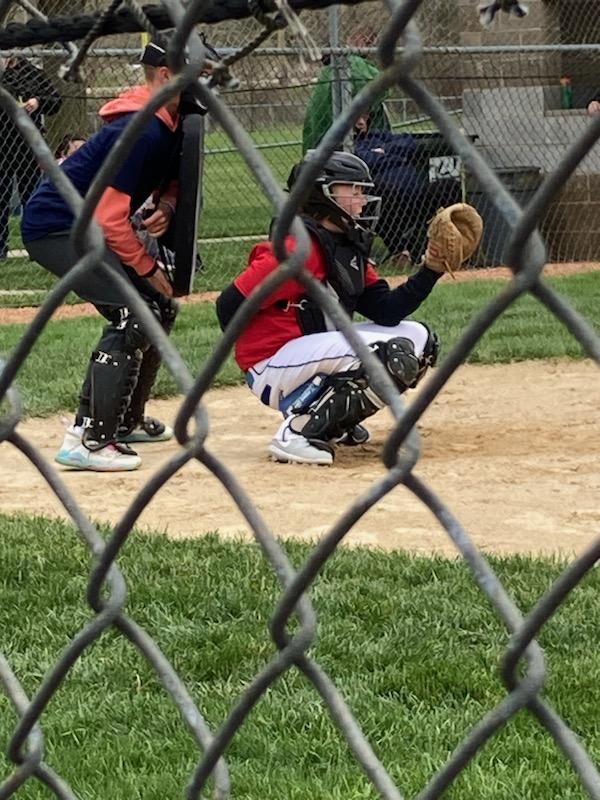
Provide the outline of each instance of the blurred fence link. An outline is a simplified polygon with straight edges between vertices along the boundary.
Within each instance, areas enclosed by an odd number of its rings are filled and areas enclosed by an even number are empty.
[[[546,678],[544,656],[534,637],[600,557],[600,539],[573,561],[524,616],[452,511],[413,471],[422,453],[415,425],[481,337],[518,298],[529,292],[564,324],[591,358],[600,364],[600,336],[542,279],[547,253],[538,229],[560,190],[580,174],[600,136],[600,115],[589,121],[580,110],[555,107],[555,74],[542,71],[547,55],[584,57],[568,49],[535,50],[539,72],[525,71],[528,51],[495,49],[478,84],[461,76],[488,63],[477,44],[474,51],[421,50],[417,28],[405,11],[418,9],[418,0],[390,4],[391,20],[381,14],[379,61],[385,66],[384,81],[402,90],[388,99],[394,131],[412,119],[414,142],[400,140],[402,157],[417,152],[428,184],[452,180],[483,202],[493,200],[493,213],[505,231],[504,256],[516,275],[471,323],[408,408],[381,366],[329,293],[301,269],[308,253],[308,238],[302,225],[292,223],[298,248],[244,303],[197,375],[192,374],[134,288],[115,271],[111,273],[185,396],[174,425],[179,448],[140,489],[119,523],[103,539],[56,472],[18,429],[24,409],[14,378],[78,273],[99,264],[104,252],[99,230],[89,225],[80,261],[56,286],[0,371],[1,437],[32,463],[67,511],[94,559],[86,596],[94,615],[68,642],[29,698],[18,676],[18,654],[0,656],[0,682],[18,717],[7,751],[13,769],[0,785],[0,800],[11,797],[25,784],[36,778],[57,798],[72,800],[78,795],[44,759],[44,724],[47,707],[78,660],[107,629],[114,628],[128,639],[151,665],[198,746],[198,762],[188,783],[187,798],[198,798],[211,778],[214,799],[230,797],[230,779],[225,758],[232,737],[244,735],[244,720],[269,687],[287,670],[298,669],[312,683],[370,784],[384,800],[401,800],[403,794],[375,753],[337,687],[309,652],[316,634],[316,616],[308,592],[328,558],[356,522],[400,483],[425,504],[455,545],[510,636],[500,666],[507,693],[498,704],[487,710],[418,794],[418,800],[439,798],[491,737],[523,710],[533,715],[567,759],[589,797],[600,800],[600,775],[578,736],[541,695]],[[381,453],[386,473],[348,507],[296,571],[233,472],[211,453],[207,410],[202,400],[246,322],[274,288],[291,276],[301,280],[352,345],[368,373],[373,388],[387,404],[395,421]],[[148,633],[124,612],[127,587],[117,559],[140,513],[184,464],[196,458],[223,486],[247,522],[283,590],[269,626],[277,651],[245,688],[217,730],[212,732],[185,684]],[[202,236],[225,237],[232,248],[236,237],[263,234],[272,208],[279,219],[272,236],[276,252],[282,248],[296,209],[278,188],[300,150],[302,111],[312,87],[303,70],[304,57],[286,52],[256,55],[238,68],[242,89],[219,98],[200,83],[194,88],[211,113],[213,130],[207,138],[207,189]],[[98,51],[86,60],[87,86],[60,87],[70,102],[79,103],[85,116],[63,118],[62,125],[75,120],[91,133],[94,107],[136,72],[132,51]],[[65,193],[80,222],[92,209],[92,198],[81,198],[64,176],[18,99],[3,89],[0,93],[1,110],[17,122],[27,144],[26,157],[38,159]],[[582,130],[549,145],[554,161],[534,164],[535,149],[519,164],[508,163],[512,152],[525,152],[526,137],[535,134],[538,111],[551,132],[553,119],[581,124]],[[508,134],[491,146],[490,137],[503,118],[519,117],[523,108],[530,117],[517,147]],[[359,106],[351,107],[319,146],[315,158],[323,163]],[[222,132],[241,138],[242,128],[250,129],[260,150],[245,142],[232,153]],[[437,0],[422,3],[421,21],[436,21],[445,5]],[[58,49],[54,56],[39,56],[49,77],[65,56]],[[290,69],[282,87],[272,71],[287,58]],[[361,93],[375,114],[378,98],[371,83]],[[182,20],[186,10],[179,0],[167,0],[175,21]],[[539,167],[544,179],[532,198],[529,177]],[[278,95],[285,121],[265,110]],[[97,174],[101,184],[109,181],[110,157]],[[47,129],[52,148],[67,128]],[[397,39],[404,31],[406,48],[395,60]],[[130,125],[120,140],[123,147],[137,135]],[[252,176],[241,167],[240,152],[253,164]],[[153,113],[148,105],[134,123],[141,125]],[[249,24],[239,28],[240,40],[251,35]],[[510,63],[520,76],[511,81],[506,71]],[[221,47],[233,43],[220,41],[217,28],[211,38]],[[501,20],[517,37],[517,24]],[[548,77],[547,88],[530,78]],[[226,204],[218,207],[217,186]],[[337,95],[338,111],[348,101]],[[429,45],[429,29],[424,25],[424,42]],[[227,227],[240,218],[239,230]],[[395,773],[402,777],[402,765],[395,765]],[[333,64],[342,73],[348,66]]]

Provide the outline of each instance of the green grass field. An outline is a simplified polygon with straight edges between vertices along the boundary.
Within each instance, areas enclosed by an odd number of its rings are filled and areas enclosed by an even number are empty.
[[[320,622],[318,639],[310,652],[334,680],[404,797],[414,797],[478,720],[504,696],[497,669],[508,635],[460,561],[359,549],[334,553],[311,593]],[[135,532],[119,559],[129,587],[127,612],[149,630],[178,671],[212,727],[218,727],[247,684],[275,652],[267,629],[279,591],[256,546],[219,540],[217,518],[213,536],[182,542]],[[80,800],[173,800],[181,797],[199,752],[146,662],[113,631],[106,633],[75,666],[43,716],[47,760],[72,786]],[[83,598],[91,559],[70,525],[42,519],[0,515],[0,649],[31,696],[69,641],[91,616]],[[311,686],[293,670],[267,692],[228,751],[234,798],[244,800],[373,800],[378,796],[362,774]],[[485,747],[446,795],[451,800],[583,800],[587,795],[548,735],[523,711]],[[582,738],[596,762],[600,757],[600,724],[595,702],[600,675],[598,621],[599,576],[594,570],[546,626],[540,638],[549,666],[545,695]],[[28,415],[46,414],[73,408],[88,356],[102,325],[96,317],[50,323],[17,377]],[[583,358],[581,347],[555,318],[528,296],[512,306],[473,350],[471,363],[501,363],[530,358]],[[504,286],[493,281],[439,285],[417,314],[438,330],[445,353],[472,319]],[[530,608],[558,575],[563,565],[549,559],[515,557],[490,560],[523,612]],[[211,303],[183,307],[172,337],[192,370],[198,372],[219,335]],[[590,272],[548,281],[600,330],[600,280]],[[0,692],[0,751],[5,752],[16,718],[9,700]],[[24,330],[23,324],[0,326],[0,354],[8,357]],[[24,800],[47,800],[49,793],[31,781],[17,794]],[[242,376],[230,358],[218,377],[218,384],[238,383]],[[291,542],[284,546],[296,567],[306,558],[308,547]],[[157,385],[158,396],[172,395],[176,387],[163,369]],[[0,755],[0,780],[12,771],[7,759]]]
[[[477,721],[504,696],[497,672],[498,660],[507,643],[507,633],[461,562],[358,549],[335,552],[310,593],[320,622],[312,654],[333,679],[405,798],[413,797]],[[215,536],[182,542],[134,533],[119,560],[129,587],[126,611],[152,635],[183,678],[209,724],[218,727],[246,685],[275,652],[266,629],[279,592],[274,578],[255,546],[222,542]],[[147,664],[129,644],[111,630],[89,649],[73,668],[42,719],[48,763],[69,781],[81,800],[173,800],[180,797],[199,753]],[[366,800],[378,797],[356,765],[313,688],[293,670],[265,694],[227,753],[233,784],[232,797],[242,800]],[[69,641],[92,615],[84,600],[90,557],[69,525],[45,520],[1,517],[0,647],[30,695]],[[524,711],[485,747],[446,795],[457,800],[499,800],[582,799],[586,796],[554,743]],[[593,757],[600,758],[600,725],[594,702],[599,678],[597,612],[600,577],[594,571],[545,627],[540,638],[550,670],[544,694],[587,743]],[[517,557],[490,561],[522,610],[527,611],[561,571],[560,563]],[[0,741],[4,751],[16,714],[0,692]],[[17,795],[25,800],[41,800],[50,796],[32,781]],[[305,546],[286,544],[292,563],[299,565],[309,552]],[[0,755],[0,776],[9,773],[8,762]]]
[[[100,333],[101,321],[95,317],[52,322],[44,332],[18,375],[17,384],[22,392],[28,415],[45,415],[74,406],[88,357]],[[528,296],[515,303],[477,344],[468,360],[472,363],[501,363],[532,358],[583,358],[582,347],[557,320],[535,300]],[[440,335],[443,355],[456,341],[468,323],[502,288],[503,284],[495,281],[479,281],[470,283],[445,283],[437,287],[414,316],[429,323]],[[193,374],[198,373],[220,334],[212,303],[202,303],[182,309],[173,333],[173,340]],[[600,282],[597,274],[587,273],[573,276],[549,279],[549,283],[571,302],[600,331]],[[7,358],[25,329],[25,325],[1,325],[0,330],[0,355]],[[243,377],[230,357],[218,376],[216,386],[240,383]],[[172,396],[177,390],[169,374],[162,368],[156,387],[156,395],[162,397]]]

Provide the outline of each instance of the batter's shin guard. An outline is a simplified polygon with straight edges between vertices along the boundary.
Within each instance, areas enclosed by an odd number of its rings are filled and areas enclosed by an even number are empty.
[[[131,352],[117,351],[97,351],[93,353],[91,367],[91,426],[86,428],[83,441],[88,449],[99,449],[115,441],[118,428],[129,404],[138,379],[142,354],[141,350],[137,349]]]
[[[119,432],[119,436],[125,436],[129,434],[139,425],[143,422],[146,404],[149,398],[161,364],[160,352],[151,344],[143,354],[138,381],[123,419]],[[165,298],[165,302],[161,304],[159,313],[161,324],[166,334],[169,335],[173,327],[179,308],[176,302]]]

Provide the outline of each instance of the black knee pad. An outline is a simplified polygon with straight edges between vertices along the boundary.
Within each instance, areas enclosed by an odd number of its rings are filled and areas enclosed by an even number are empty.
[[[414,388],[422,378],[429,367],[434,366],[437,361],[439,350],[439,341],[437,336],[425,323],[419,323],[427,332],[427,338],[423,352],[420,357],[416,356],[413,341],[404,337],[398,337],[385,341],[375,343],[372,348],[375,353],[384,364],[398,387],[403,392],[409,388]]]
[[[412,340],[404,337],[395,337],[388,340],[374,343],[371,347],[374,353],[382,362],[391,376],[398,388],[403,392],[415,385],[419,373],[420,361],[416,354]]]
[[[179,311],[179,303],[175,300],[161,295],[148,303],[150,309],[166,333],[170,333]]]
[[[161,324],[166,333],[169,334],[172,329],[180,309],[180,304],[174,299],[162,296],[162,298],[159,304],[160,306]]]
[[[146,335],[138,319],[132,314],[128,316],[122,329],[124,334],[123,343],[123,350],[131,354],[137,350],[144,352],[150,345],[150,341]]]

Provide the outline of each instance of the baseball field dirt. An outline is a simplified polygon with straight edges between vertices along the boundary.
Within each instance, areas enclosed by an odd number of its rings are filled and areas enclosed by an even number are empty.
[[[592,361],[528,361],[504,366],[462,366],[418,424],[423,450],[415,470],[446,502],[481,549],[496,553],[578,553],[600,533],[600,417],[598,410],[600,371]],[[258,402],[245,387],[210,391],[206,401],[211,423],[207,447],[233,471],[275,535],[312,540],[324,534],[347,506],[385,473],[379,456],[392,419],[385,410],[367,421],[373,438],[365,447],[339,450],[333,467],[276,464],[268,460],[266,447],[278,423],[278,415]],[[198,536],[214,530],[227,537],[250,537],[246,523],[222,485],[201,465],[196,462],[185,467],[157,494],[140,519],[140,526],[175,537]],[[400,485],[359,521],[345,541],[384,548],[404,548],[419,553],[455,554],[454,547],[427,508]],[[138,472],[109,474],[75,472],[56,467],[82,507],[93,519],[116,522],[137,492],[154,471],[178,450],[176,442],[139,446],[144,463]],[[36,470],[11,444],[0,445],[0,511],[68,516]],[[18,430],[51,461],[63,435],[60,417],[25,420]],[[172,422],[180,400],[153,402],[149,412]]]

